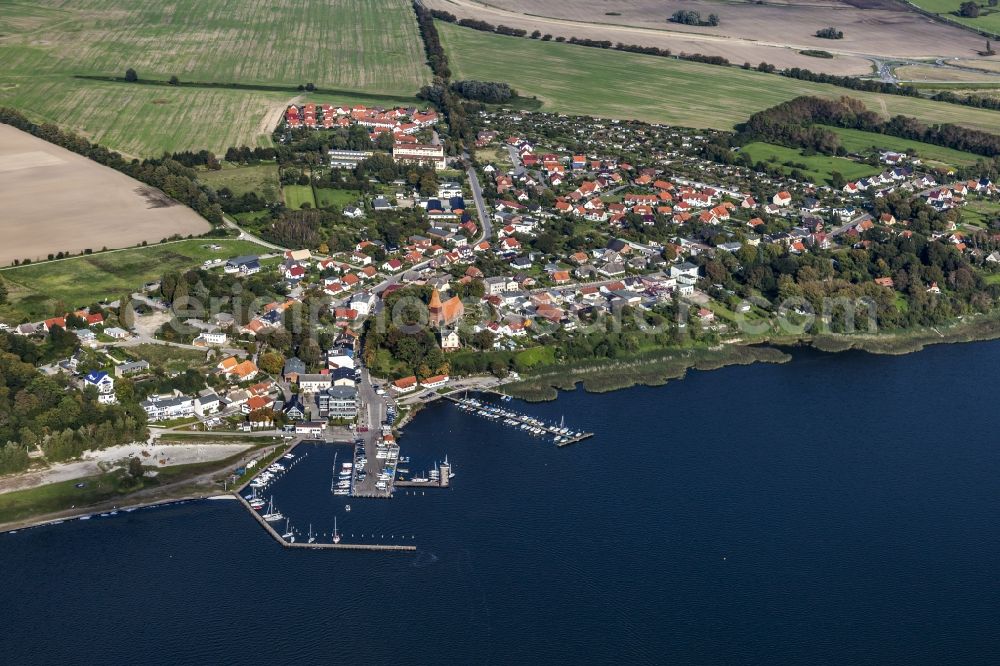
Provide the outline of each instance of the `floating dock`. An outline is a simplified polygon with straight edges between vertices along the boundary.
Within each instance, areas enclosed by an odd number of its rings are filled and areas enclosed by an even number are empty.
[[[325,543],[289,542],[282,538],[250,505],[242,496],[236,494],[236,497],[261,526],[283,547],[291,549],[326,550],[352,550],[357,551],[410,552],[418,550],[415,545],[366,544],[348,543]]]
[[[539,419],[514,412],[505,408],[475,400],[458,398],[449,394],[440,396],[460,406],[471,408],[481,415],[492,420],[502,419],[514,421],[519,425],[524,425],[526,430],[535,429],[553,437],[557,447],[564,447],[595,436],[593,432],[562,432],[567,429],[545,423]],[[491,413],[481,414],[482,409]]]

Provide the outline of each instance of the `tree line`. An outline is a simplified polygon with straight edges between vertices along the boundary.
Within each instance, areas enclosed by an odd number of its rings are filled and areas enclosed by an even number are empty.
[[[717,26],[721,23],[717,14],[710,14],[706,20],[703,20],[699,12],[691,10],[677,10],[667,21],[680,24],[705,27],[708,26]]]
[[[475,131],[468,119],[464,108],[461,102],[452,91],[450,84],[451,73],[447,58],[434,22],[434,12],[425,8],[420,2],[414,1],[413,7],[417,17],[418,26],[425,48],[429,63],[435,76],[432,85],[423,87],[418,94],[419,98],[432,102],[444,114],[449,130],[449,137],[444,141],[451,154],[461,153],[464,148],[475,143]]]
[[[1000,155],[1000,136],[981,131],[949,124],[928,125],[915,118],[898,115],[886,120],[874,112],[869,110],[858,100],[846,97],[836,101],[806,96],[802,96],[754,114],[737,128],[739,141],[758,139],[791,147],[808,148],[832,155],[842,149],[839,138],[834,132],[814,125],[820,124],[884,134],[992,157]]]

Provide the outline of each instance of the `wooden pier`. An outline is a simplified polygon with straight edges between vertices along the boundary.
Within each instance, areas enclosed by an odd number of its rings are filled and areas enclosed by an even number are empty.
[[[435,489],[448,488],[449,484],[442,481],[444,480],[432,481],[428,481],[396,480],[393,487],[421,488],[428,488]]]
[[[564,447],[576,443],[594,436],[594,433],[585,432],[577,436],[572,437],[561,442],[557,443],[557,447]]]
[[[289,542],[282,538],[261,515],[259,515],[241,495],[236,495],[236,497],[261,526],[283,547],[291,549],[326,550],[382,551],[387,552],[410,552],[418,550],[415,545],[366,544],[348,543],[323,543]]]
[[[252,471],[247,469],[245,475],[245,480],[232,490],[242,500],[241,493],[248,487],[250,483],[273,463],[279,461],[281,457],[292,452],[297,446],[306,440],[297,438],[288,444],[287,448],[279,452],[282,444],[276,444],[274,450],[258,459]]]
[[[536,419],[534,421],[528,417],[515,413],[512,415],[501,415],[505,419],[511,419],[531,428],[537,428],[554,437],[559,437],[563,439],[556,443],[557,447],[564,447],[595,436],[593,432],[584,432],[569,434],[561,433],[559,428],[547,424]],[[445,394],[440,397],[459,405],[465,404],[463,400],[450,394]],[[491,405],[489,406],[500,409],[504,408]],[[503,395],[494,391],[489,391],[498,395]]]

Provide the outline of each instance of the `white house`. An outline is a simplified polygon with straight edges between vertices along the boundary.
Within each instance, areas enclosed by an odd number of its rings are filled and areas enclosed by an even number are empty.
[[[193,408],[196,415],[200,417],[204,417],[219,411],[221,404],[219,396],[212,389],[204,389],[195,400]]]
[[[117,401],[114,392],[114,378],[107,373],[102,371],[96,371],[90,373],[84,377],[83,382],[85,387],[92,386],[96,388],[98,393],[98,400],[100,404],[113,404]]]
[[[697,278],[699,274],[699,266],[687,262],[674,265],[670,267],[670,277],[675,278],[682,276]]]
[[[154,396],[139,404],[145,410],[150,421],[161,421],[188,417],[194,415],[195,411],[194,404],[194,399],[186,396],[175,397],[167,396]]]
[[[303,374],[298,376],[298,385],[301,393],[317,393],[331,387],[331,379],[330,375],[322,374]]]
[[[224,345],[228,340],[227,334],[223,332],[209,332],[207,331],[200,334],[193,342],[196,346],[200,343],[207,345]]]

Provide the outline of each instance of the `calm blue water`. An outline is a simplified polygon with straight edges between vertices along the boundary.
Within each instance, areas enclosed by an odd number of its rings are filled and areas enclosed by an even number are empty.
[[[564,450],[445,405],[431,407],[408,427],[401,443],[414,471],[447,453],[458,471],[452,489],[385,500],[352,501],[351,513],[329,491],[333,453],[350,449],[315,449],[273,487],[276,503],[299,529],[330,533],[335,514],[342,533],[366,533],[390,544],[415,535],[418,554],[297,552],[280,549],[237,503],[204,501],[0,536],[0,607],[5,610],[0,652],[3,663],[279,663],[301,658],[311,663],[544,662],[983,664],[1000,662],[1000,531],[1000,455],[996,395],[1000,342],[939,347],[905,357],[800,353],[794,363],[694,373],[681,382],[602,395],[570,392],[551,404],[511,406],[598,433],[595,438]]]

